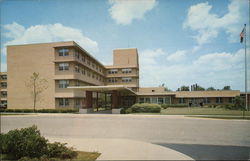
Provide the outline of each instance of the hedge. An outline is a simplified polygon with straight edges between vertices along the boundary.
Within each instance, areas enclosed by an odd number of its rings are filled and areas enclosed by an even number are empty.
[[[0,109],[0,112],[9,112],[24,113],[31,113],[35,112],[40,113],[75,113],[79,112],[79,109],[38,109],[34,111],[33,109]]]
[[[24,160],[52,160],[52,158],[61,159],[59,160],[68,159],[72,159],[77,157],[77,152],[73,150],[73,148],[69,148],[64,144],[58,142],[52,143],[48,143],[48,140],[41,136],[40,132],[37,128],[37,127],[33,125],[32,127],[25,128],[12,130],[10,131],[6,134],[0,134],[0,147],[1,155],[5,156],[5,158],[0,158],[4,160],[9,160],[11,157],[11,160],[19,160],[17,159]]]
[[[145,103],[141,104],[135,104],[131,107],[126,110],[126,113],[160,113],[161,109],[161,106],[157,104],[154,104]]]
[[[161,107],[165,109],[169,107],[188,107],[188,104],[162,104]]]

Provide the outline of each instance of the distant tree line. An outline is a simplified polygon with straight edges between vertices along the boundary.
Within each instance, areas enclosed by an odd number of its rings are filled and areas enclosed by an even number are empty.
[[[208,87],[207,89],[197,84],[193,84],[195,85],[191,85],[191,87],[187,86],[184,85],[178,88],[177,91],[209,91],[224,90],[231,90],[231,87],[227,85],[228,86],[225,86],[221,89],[216,89],[213,87]]]

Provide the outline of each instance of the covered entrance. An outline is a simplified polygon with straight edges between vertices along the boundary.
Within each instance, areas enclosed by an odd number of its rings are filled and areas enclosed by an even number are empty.
[[[98,107],[110,107],[112,111],[112,113],[120,113],[120,108],[130,106],[135,103],[136,98],[136,94],[134,91],[127,87],[122,85],[111,85],[109,86],[75,86],[69,87],[67,88],[71,88],[82,91],[86,93],[86,97],[82,107],[80,108],[80,112],[83,113],[93,113],[94,111],[94,104]],[[100,95],[100,93],[104,94],[104,100],[100,101],[101,100]]]

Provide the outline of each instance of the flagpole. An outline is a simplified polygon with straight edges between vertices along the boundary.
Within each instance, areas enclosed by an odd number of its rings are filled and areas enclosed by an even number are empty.
[[[245,106],[246,110],[248,110],[248,106],[247,102],[248,104],[247,90],[248,89],[247,86],[247,57],[246,42],[246,36],[247,38],[246,31],[246,24],[244,24],[244,34],[245,48]]]

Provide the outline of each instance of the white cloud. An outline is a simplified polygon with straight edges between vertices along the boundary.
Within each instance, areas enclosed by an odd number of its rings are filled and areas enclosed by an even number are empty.
[[[179,50],[174,53],[169,55],[167,58],[168,61],[179,62],[180,62],[186,59],[186,57],[187,51],[183,50]]]
[[[97,42],[92,40],[84,35],[81,30],[74,28],[65,26],[59,23],[53,24],[43,25],[39,25],[31,26],[27,28],[15,22],[11,23],[13,24],[8,24],[3,26],[3,27],[7,32],[4,33],[4,36],[11,39],[11,40],[6,42],[3,46],[10,45],[22,44],[33,43],[54,42],[57,41],[75,41],[81,46],[88,51],[94,53],[98,52],[98,44]],[[5,53],[5,49],[2,49],[2,52]]]
[[[242,28],[243,28],[244,20],[244,14],[246,13],[241,13],[242,8],[246,6],[247,6],[247,1],[244,1],[232,0],[230,4],[228,6],[228,12],[224,15],[220,17],[217,14],[211,13],[212,5],[207,4],[209,2],[201,3],[191,6],[188,10],[187,18],[183,24],[184,28],[189,28],[195,31],[197,31],[197,35],[193,37],[197,40],[198,44],[202,44],[210,42],[212,39],[217,37],[219,32],[223,30],[229,35],[228,39],[230,42],[234,42],[238,41],[239,34]]]
[[[210,86],[217,88],[222,88],[226,85],[230,85],[233,89],[242,90],[244,89],[244,48],[232,53],[228,52],[220,52],[210,53],[204,54],[193,60],[187,63],[183,59],[183,63],[174,63],[172,64],[167,62],[165,63],[160,62],[160,60],[164,60],[166,58],[166,54],[160,54],[156,56],[149,55],[148,59],[143,58],[144,51],[140,56],[140,86],[157,86],[163,83],[168,87],[173,90],[175,90],[182,85],[190,85],[196,83],[206,88]],[[162,51],[160,48],[156,50],[145,50],[147,51],[155,51],[159,50]],[[183,52],[178,51],[174,53],[181,53]],[[156,52],[149,52],[154,53]],[[176,55],[182,55],[178,54]]]
[[[156,59],[158,59],[156,58],[162,55],[164,55],[164,53],[162,49],[157,49],[155,50],[145,50],[140,53],[140,63],[143,65],[153,65],[157,63]]]
[[[111,16],[116,22],[118,24],[126,25],[130,24],[133,20],[138,19],[143,19],[146,12],[150,11],[151,10],[157,5],[157,1],[155,0],[109,0],[109,4],[113,5],[110,7],[109,12]]]

